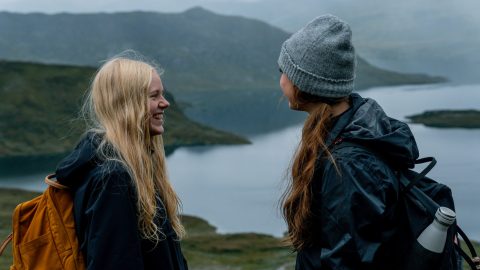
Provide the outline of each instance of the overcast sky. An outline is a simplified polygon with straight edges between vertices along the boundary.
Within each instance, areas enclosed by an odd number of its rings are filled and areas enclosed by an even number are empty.
[[[47,13],[70,12],[80,13],[83,12],[106,12],[125,11],[140,10],[166,12],[176,12],[184,10],[194,6],[207,6],[224,3],[244,3],[262,1],[260,0],[139,0],[135,1],[129,0],[0,0],[0,11],[25,12],[42,12]]]
[[[259,19],[293,33],[319,14],[331,13],[339,16],[351,24],[354,31],[354,38],[359,53],[367,57],[372,64],[400,71],[419,72],[443,75],[472,73],[476,80],[480,61],[480,56],[476,53],[480,45],[480,0],[307,0],[143,0],[0,0],[0,11],[6,11],[26,13],[31,12],[40,12],[49,14],[62,12],[81,13],[131,11],[181,12],[197,5],[221,14],[241,15],[246,17]],[[398,57],[390,59],[384,56],[398,55]]]
[[[284,0],[138,0],[134,1],[130,0],[0,0],[0,11],[56,13],[63,12],[80,13],[103,12],[134,11],[180,12],[192,7],[201,6],[221,13],[232,14],[240,14],[253,17],[264,18],[271,16],[266,20],[276,25],[282,25],[275,20],[289,20],[289,17],[296,17],[310,13],[323,13],[328,12],[340,15],[347,12],[355,12],[359,9],[367,9],[385,12],[393,12],[398,11],[398,7],[410,10],[417,9],[428,14],[428,10],[435,12],[435,6],[452,11],[453,16],[469,17],[469,21],[480,24],[480,17],[478,13],[480,9],[480,0],[404,0],[400,1],[396,0],[305,0],[298,1]],[[257,15],[260,12],[264,12],[270,9],[270,14]],[[295,24],[290,30],[298,28]],[[305,18],[306,22],[312,18]]]

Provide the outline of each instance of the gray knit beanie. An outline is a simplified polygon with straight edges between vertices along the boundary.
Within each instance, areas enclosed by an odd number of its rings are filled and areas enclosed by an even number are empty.
[[[353,91],[355,74],[355,54],[351,39],[352,34],[349,25],[337,17],[332,15],[324,15],[314,19],[284,42],[282,46],[278,62],[280,68],[292,82],[296,86],[302,91],[321,97],[336,98],[347,96]]]

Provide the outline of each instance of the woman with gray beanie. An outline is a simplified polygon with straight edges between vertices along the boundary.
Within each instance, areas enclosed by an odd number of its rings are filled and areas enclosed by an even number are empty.
[[[355,73],[355,54],[351,39],[351,30],[347,23],[332,15],[324,15],[313,20],[283,43],[278,61],[281,73],[280,86],[289,103],[290,109],[305,111],[309,114],[303,126],[301,141],[293,158],[289,185],[282,198],[282,211],[288,227],[287,241],[297,252],[296,269],[401,269],[406,247],[401,239],[402,221],[400,217],[399,185],[394,172],[395,168],[410,168],[418,157],[418,149],[408,125],[387,116],[380,106],[372,99],[365,99],[353,92]]]

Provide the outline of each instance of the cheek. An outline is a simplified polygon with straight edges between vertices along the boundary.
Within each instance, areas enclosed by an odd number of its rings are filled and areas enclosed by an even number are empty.
[[[282,90],[283,92],[286,86],[286,79],[285,81],[283,74],[280,78],[279,83],[280,87]]]
[[[280,79],[280,88],[281,88],[283,93],[286,97],[291,98],[293,95],[293,85],[283,73]]]
[[[282,87],[282,91],[285,97],[287,97],[289,100],[293,98],[293,87],[292,87],[289,85],[285,85]]]
[[[149,114],[153,114],[154,111],[156,107],[156,103],[155,102],[150,100],[148,104]]]

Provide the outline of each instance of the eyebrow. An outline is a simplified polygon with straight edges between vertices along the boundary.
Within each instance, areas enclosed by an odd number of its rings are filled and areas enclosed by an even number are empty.
[[[165,92],[166,90],[165,86],[163,89],[155,89],[151,91],[150,92],[150,93],[159,92]]]

